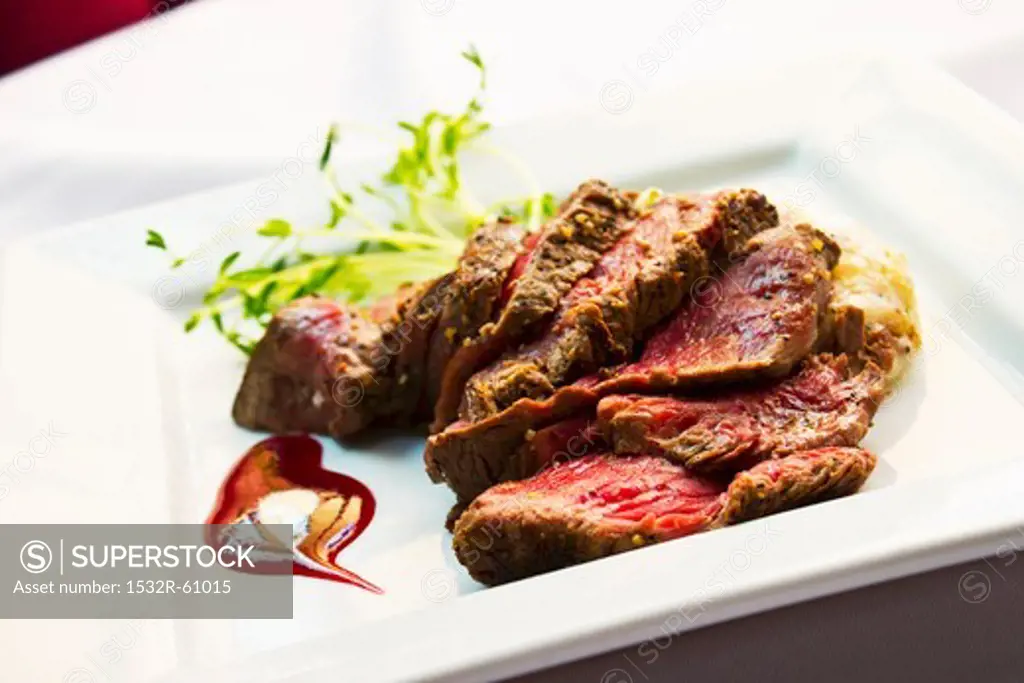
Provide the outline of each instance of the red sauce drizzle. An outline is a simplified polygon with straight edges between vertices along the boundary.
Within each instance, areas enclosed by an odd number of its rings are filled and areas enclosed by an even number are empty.
[[[294,574],[354,585],[378,594],[383,592],[380,588],[338,564],[338,555],[366,529],[374,516],[375,500],[370,490],[362,483],[351,477],[324,469],[322,465],[322,448],[318,441],[306,435],[286,435],[268,438],[253,446],[233,468],[220,488],[214,508],[207,520],[206,524],[234,524],[254,513],[263,497],[273,492],[300,489],[312,490],[320,496],[321,504],[310,517],[310,534],[296,546],[295,552],[309,563],[293,562]],[[330,536],[341,540],[327,547],[315,543]],[[329,524],[317,526],[315,520],[332,520]]]

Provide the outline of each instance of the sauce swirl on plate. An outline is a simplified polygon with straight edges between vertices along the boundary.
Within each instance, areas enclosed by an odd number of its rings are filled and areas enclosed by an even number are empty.
[[[342,550],[353,542],[368,527],[374,515],[376,504],[371,491],[362,483],[352,477],[324,469],[322,465],[322,448],[318,441],[307,435],[273,436],[256,444],[235,465],[220,488],[214,508],[206,523],[219,525],[278,524],[292,525],[292,538],[279,540],[292,543],[294,574],[354,585],[378,594],[383,592],[379,587],[341,566],[338,559]]]

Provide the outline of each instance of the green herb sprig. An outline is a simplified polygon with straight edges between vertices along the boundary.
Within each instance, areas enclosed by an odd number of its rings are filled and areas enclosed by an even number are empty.
[[[535,188],[527,198],[483,207],[464,189],[459,161],[462,153],[471,148],[504,158],[528,176],[515,159],[480,141],[491,125],[481,119],[487,80],[486,67],[477,50],[472,46],[460,55],[479,72],[478,90],[462,110],[454,114],[430,111],[417,122],[397,123],[408,143],[398,149],[393,163],[376,183],[364,183],[351,192],[340,185],[330,162],[342,132],[337,124],[330,126],[318,164],[329,189],[330,218],[322,227],[301,230],[282,218],[269,219],[255,233],[267,241],[263,253],[253,260],[236,251],[225,257],[201,305],[183,325],[188,333],[207,320],[230,343],[248,355],[276,310],[294,299],[314,294],[360,303],[394,291],[402,283],[433,278],[453,268],[469,234],[483,223],[502,215],[518,217],[532,228],[554,213],[556,206],[554,197]],[[325,254],[303,248],[307,239],[337,237],[339,246]],[[386,224],[373,219],[362,209],[364,200],[384,206],[391,218]],[[147,231],[146,246],[170,253],[167,241],[153,229]],[[182,267],[186,259],[171,257],[171,269]]]

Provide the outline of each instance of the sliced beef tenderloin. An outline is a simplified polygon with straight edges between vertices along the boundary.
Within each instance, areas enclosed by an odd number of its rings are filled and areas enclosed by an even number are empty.
[[[479,462],[486,462],[494,467],[483,475],[457,479],[455,485],[461,494],[446,520],[446,528],[453,532],[455,522],[476,495],[486,490],[488,481],[510,481],[524,479],[554,465],[596,453],[606,452],[608,447],[593,415],[566,419],[536,430],[528,430],[523,434],[516,432],[502,434],[499,430],[490,432],[490,441],[482,452],[467,455]],[[486,461],[481,457],[482,453],[503,451],[508,450],[508,456],[494,461]]]
[[[343,436],[354,433],[367,426],[389,401],[390,382],[374,361],[382,340],[381,327],[357,308],[318,298],[304,298],[283,307],[273,318],[264,336],[255,347],[233,406],[233,418],[242,427],[279,432],[296,430]]]
[[[477,498],[456,521],[453,544],[456,555],[475,580],[488,585],[500,584],[701,531],[714,525],[720,517],[725,484],[691,475],[682,468],[656,457],[618,458],[604,453],[556,465],[532,478],[496,486]]]
[[[429,440],[426,455],[428,471],[435,481],[446,481],[463,501],[489,487],[522,473],[523,464],[531,461],[522,457],[527,434],[567,418],[589,414],[601,397],[621,393],[651,393],[731,382],[743,378],[770,378],[784,373],[814,348],[828,291],[828,270],[835,262],[835,245],[809,226],[775,228],[754,237],[721,279],[720,289],[702,288],[647,345],[638,363],[603,370],[561,388],[543,399],[522,398],[501,412],[476,421],[462,421]],[[720,291],[721,297],[704,298],[709,291]]]
[[[827,447],[794,453],[782,459],[762,462],[750,470],[738,473],[729,485],[722,518],[725,524],[737,523],[783,511],[852,494],[859,490],[877,464],[877,456],[861,448]]]
[[[715,393],[701,398],[665,396],[615,395],[601,399],[597,412],[601,430],[617,453],[635,453],[665,457],[699,472],[736,471],[750,467],[761,461],[804,450],[828,446],[854,446],[866,435],[873,417],[884,396],[884,374],[871,362],[855,373],[845,355],[835,356],[824,354],[807,361],[796,374],[782,381],[753,389]]]
[[[502,484],[483,493],[461,515],[455,525],[453,544],[457,557],[475,580],[488,585],[500,584],[730,524],[736,523],[855,492],[865,481],[875,466],[874,456],[858,448],[829,448],[795,453],[781,459],[764,462],[730,480],[697,475],[667,460],[646,456],[620,457],[602,453],[555,465],[530,479]]]
[[[417,286],[415,293],[402,299],[395,315],[382,325],[382,340],[373,362],[379,373],[385,375],[393,381],[393,400],[387,410],[380,413],[380,417],[394,417],[403,422],[427,420],[432,412],[432,405],[427,394],[427,365],[429,344],[453,292],[454,272]]]
[[[526,442],[521,450],[528,458],[530,470],[534,473],[557,464],[598,452],[608,451],[608,445],[595,417],[590,414],[564,419],[535,431],[527,432]]]
[[[426,347],[447,293],[451,275],[421,285],[405,288],[395,295],[364,309],[312,296],[290,303],[277,312],[253,352],[233,406],[233,417],[240,426],[276,432],[301,431],[325,434],[341,440],[355,434],[381,418],[407,421],[424,417],[423,382]]]
[[[541,401],[523,399],[499,414],[476,422],[457,421],[428,439],[424,456],[427,473],[434,482],[444,482],[455,492],[459,501],[469,501],[496,483],[528,477],[544,466],[553,451],[545,446],[544,429],[566,419],[591,415],[598,399],[592,382],[581,381],[562,389],[553,396]],[[538,432],[542,433],[536,448],[531,444]]]
[[[603,393],[680,389],[783,376],[823,342],[822,330],[827,327],[826,312],[829,301],[831,270],[838,260],[839,248],[827,235],[805,224],[775,228],[754,236],[725,271],[696,286],[693,299],[679,311],[665,327],[648,341],[638,362],[606,372],[612,378],[603,383]]]
[[[525,249],[514,262],[504,285],[497,317],[478,329],[476,336],[464,338],[461,345],[450,358],[442,374],[435,409],[434,431],[439,431],[456,418],[465,383],[474,373],[535,331],[536,327],[551,316],[574,283],[590,271],[596,260],[626,233],[635,214],[631,204],[617,191],[601,181],[592,180],[584,183],[564,202],[559,213],[526,242]]]
[[[590,273],[576,282],[565,297],[549,327],[540,339],[505,355],[500,360],[473,376],[467,383],[460,414],[466,420],[477,420],[499,412],[522,397],[542,398],[553,393],[556,388],[607,365],[627,361],[648,330],[680,306],[695,281],[707,275],[711,256],[721,244],[742,244],[753,235],[778,224],[777,210],[759,193],[749,190],[721,192],[689,198],[665,197],[655,203],[634,222],[627,235],[599,259]]]
[[[452,357],[467,339],[472,339],[481,327],[495,319],[500,305],[501,294],[513,266],[524,251],[525,226],[515,223],[508,219],[501,219],[477,229],[470,238],[460,260],[449,289],[450,293],[429,343],[426,395],[428,403],[432,406],[438,401],[445,369]]]

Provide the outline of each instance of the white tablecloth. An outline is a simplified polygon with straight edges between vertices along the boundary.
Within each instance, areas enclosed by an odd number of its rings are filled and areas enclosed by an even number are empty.
[[[475,41],[491,69],[488,118],[496,122],[519,119],[568,104],[598,106],[602,86],[611,81],[625,81],[638,94],[675,86],[693,75],[753,62],[788,61],[826,51],[866,50],[922,56],[940,62],[972,86],[1019,116],[1024,116],[1024,92],[1017,86],[1024,63],[1024,4],[1013,0],[774,0],[650,0],[628,4],[607,0],[574,3],[528,0],[505,4],[478,0],[296,0],[203,0],[107,37],[0,80],[0,239],[270,172],[306,137],[332,118],[386,123],[436,106],[461,103],[473,85],[473,74],[459,65],[459,50]]]

